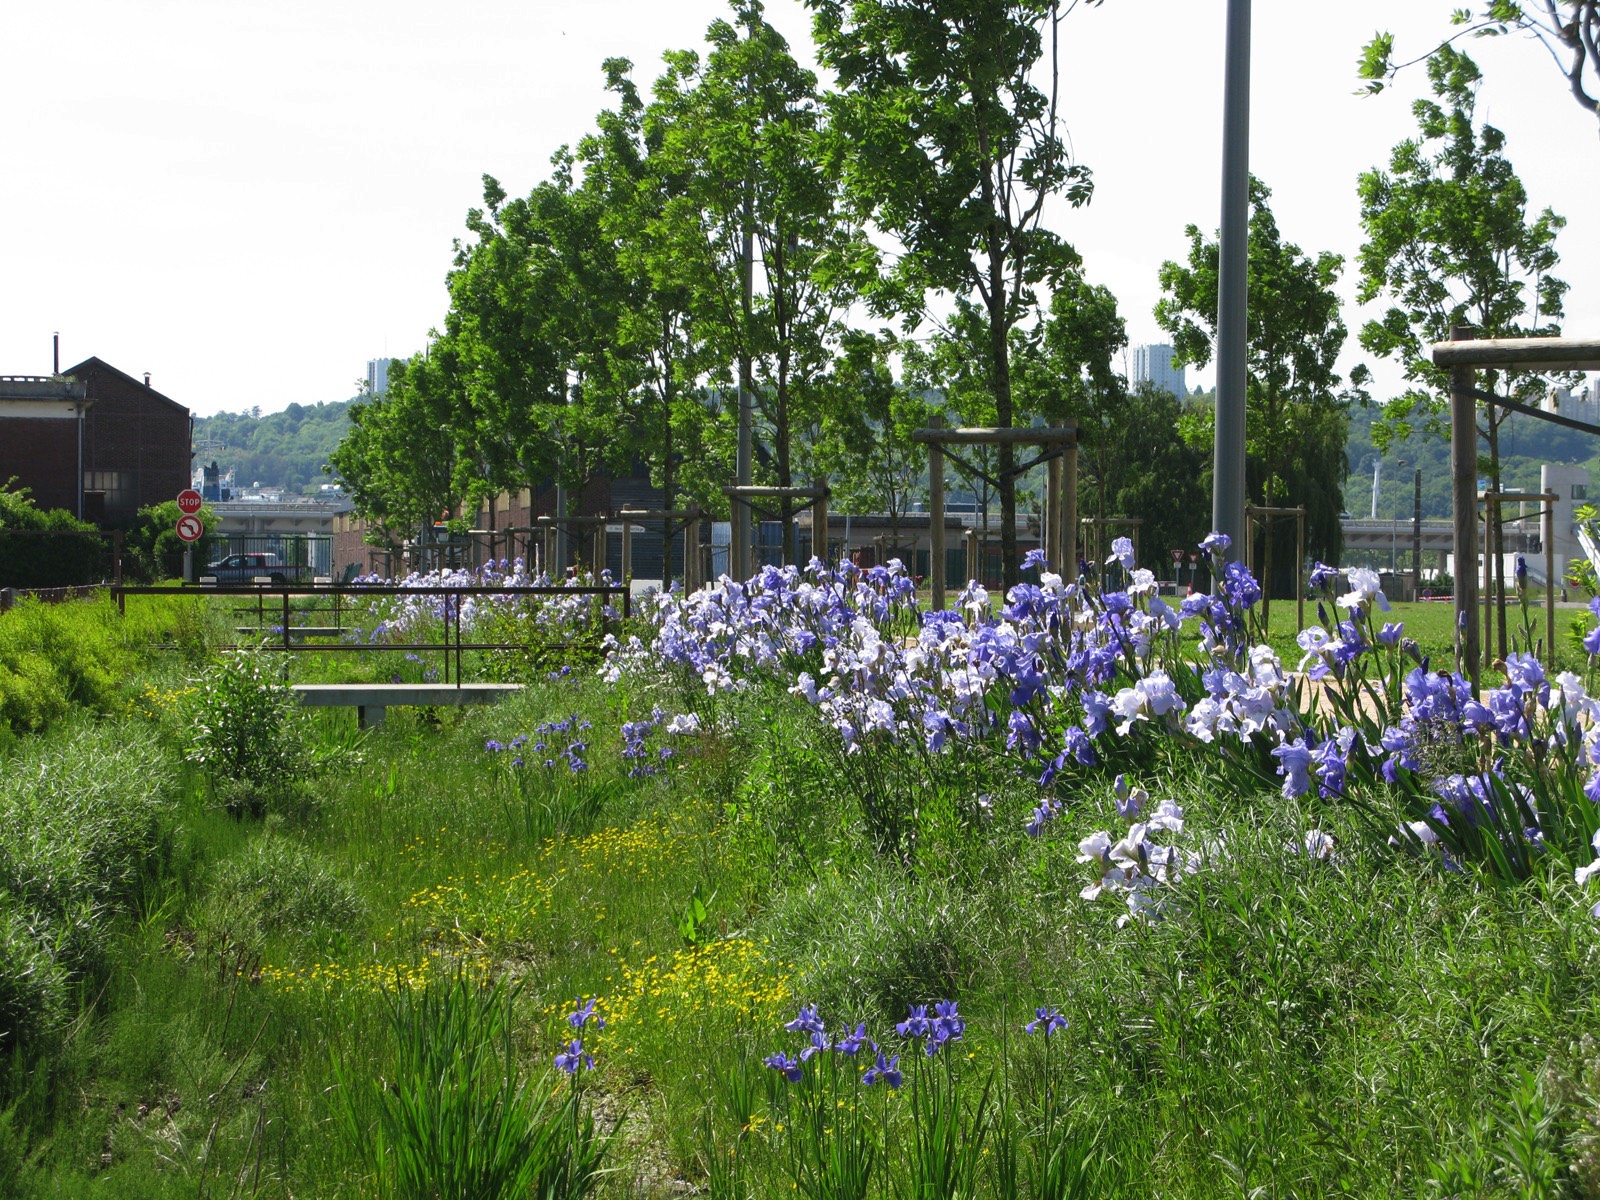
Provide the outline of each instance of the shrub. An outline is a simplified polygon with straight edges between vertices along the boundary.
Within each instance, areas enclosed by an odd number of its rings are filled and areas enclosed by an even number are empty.
[[[0,893],[0,1052],[17,1047],[35,1047],[58,1029],[65,1013],[68,980],[66,971],[51,953],[33,926],[37,916]]]

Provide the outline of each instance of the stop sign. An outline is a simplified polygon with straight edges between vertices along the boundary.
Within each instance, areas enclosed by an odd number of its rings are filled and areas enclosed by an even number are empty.
[[[203,500],[201,493],[191,487],[178,493],[176,504],[182,514],[193,514],[198,512],[202,506]]]
[[[179,518],[176,524],[176,533],[181,540],[187,543],[195,542],[203,535],[204,529],[203,524],[198,517],[190,514],[185,514]]]

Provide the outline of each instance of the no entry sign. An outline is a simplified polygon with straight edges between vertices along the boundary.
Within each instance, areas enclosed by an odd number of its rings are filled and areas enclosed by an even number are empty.
[[[187,515],[198,513],[203,503],[203,499],[201,493],[191,487],[178,493],[176,502],[180,512]],[[192,537],[185,540],[194,540]]]
[[[204,527],[200,519],[192,514],[181,515],[176,524],[176,532],[179,538],[187,543],[195,542],[203,535]]]

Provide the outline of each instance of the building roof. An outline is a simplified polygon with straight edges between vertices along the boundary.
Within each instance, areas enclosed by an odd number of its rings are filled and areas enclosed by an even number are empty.
[[[63,371],[64,375],[80,378],[103,373],[113,376],[134,387],[142,389],[150,396],[163,402],[186,417],[191,414],[188,408],[146,384],[143,380],[137,379],[96,357],[93,356]]]

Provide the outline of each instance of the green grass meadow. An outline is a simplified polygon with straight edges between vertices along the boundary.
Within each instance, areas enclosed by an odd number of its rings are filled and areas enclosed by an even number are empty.
[[[239,618],[213,601],[166,599],[17,608],[0,623],[0,1197],[341,1196],[863,1197],[1600,1197],[1600,926],[1570,873],[1553,865],[1516,885],[1387,848],[1366,812],[1280,796],[1277,779],[1173,742],[1147,741],[1128,770],[1132,782],[1183,807],[1186,841],[1205,857],[1155,921],[1127,920],[1121,903],[1081,898],[1095,874],[1077,859],[1079,841],[1116,821],[1111,774],[1078,768],[1060,785],[1064,808],[1041,837],[1024,833],[1039,790],[1004,754],[847,756],[807,705],[773,683],[707,698],[674,676],[605,682],[591,659],[564,676],[477,661],[476,676],[517,670],[530,684],[518,698],[482,709],[392,709],[381,729],[358,733],[352,711],[285,709],[271,685],[290,679],[382,679],[428,666],[390,653],[221,659]],[[813,1004],[830,1032],[857,1028],[900,1056],[901,1088],[864,1085],[867,1050],[790,1084],[763,1059],[801,1053],[807,1037],[783,1026]],[[912,1005],[958,1002],[965,1032],[933,1057],[893,1032]],[[645,757],[626,757],[622,726],[660,711],[701,713],[697,737],[649,733]],[[1448,667],[1449,606],[1416,604],[1399,613],[1424,652]],[[1270,640],[1293,662],[1294,604],[1276,601]],[[553,1065],[578,1037],[594,1065],[569,1075]],[[1065,1027],[1026,1033],[1041,1007],[1059,1012]],[[595,1017],[578,1030],[567,1016],[591,999]],[[896,853],[873,832],[893,812]]]

